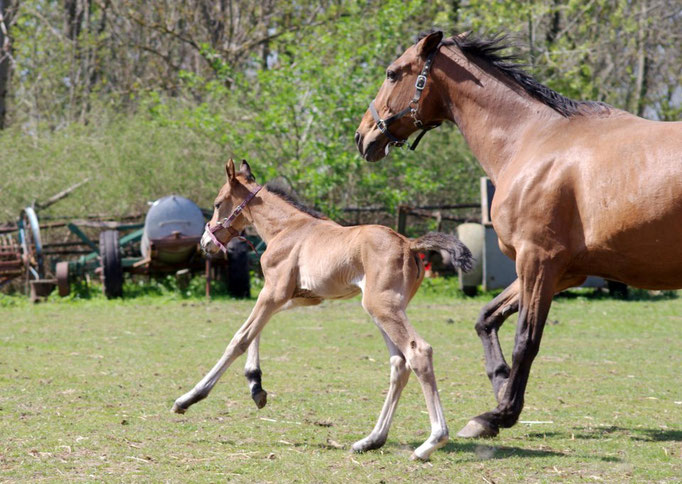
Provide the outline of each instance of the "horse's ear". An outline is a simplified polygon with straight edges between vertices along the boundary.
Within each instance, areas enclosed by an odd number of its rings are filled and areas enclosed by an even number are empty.
[[[243,159],[241,163],[240,169],[240,173],[244,175],[247,179],[248,180],[253,180],[254,178],[252,174],[251,169],[247,161]]]
[[[225,167],[226,171],[227,179],[228,182],[232,182],[235,178],[235,167],[234,162],[232,158],[230,158],[226,164]]]
[[[443,36],[443,31],[436,31],[429,34],[419,41],[417,45],[417,51],[421,57],[425,58],[435,50],[442,40]]]

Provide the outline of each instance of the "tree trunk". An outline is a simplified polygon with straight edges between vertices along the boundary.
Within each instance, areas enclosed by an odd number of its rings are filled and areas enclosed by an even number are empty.
[[[6,0],[0,0],[0,130],[4,129],[6,125],[7,102],[12,63],[10,38],[9,37],[9,28],[11,21],[12,11],[10,2]]]

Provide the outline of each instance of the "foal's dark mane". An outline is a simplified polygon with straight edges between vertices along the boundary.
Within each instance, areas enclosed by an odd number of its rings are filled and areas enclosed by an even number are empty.
[[[543,103],[565,117],[603,112],[607,113],[611,110],[607,104],[595,101],[579,101],[568,98],[540,83],[522,69],[523,65],[518,63],[519,56],[512,54],[500,54],[500,51],[510,48],[506,35],[497,35],[486,40],[470,34],[462,37],[454,37],[443,40],[442,45],[456,46],[466,55],[489,63],[511,79],[533,98]],[[430,33],[426,32],[417,36],[417,42]]]
[[[327,219],[328,217],[318,211],[311,208],[305,205],[293,197],[278,183],[268,182],[264,186],[269,192],[274,194],[295,208],[317,219]]]

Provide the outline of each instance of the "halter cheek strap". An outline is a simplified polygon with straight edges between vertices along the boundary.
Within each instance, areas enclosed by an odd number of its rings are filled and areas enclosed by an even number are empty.
[[[206,224],[205,230],[215,245],[227,255],[227,244],[220,241],[215,234],[218,230],[225,229],[231,236],[227,242],[235,237],[239,238],[244,241],[257,253],[258,253],[253,244],[244,237],[243,237],[231,226],[234,222],[248,204],[262,188],[262,186],[257,185],[256,189],[248,194],[246,198],[235,208],[231,215],[218,222],[214,227],[210,227],[210,222]]]
[[[423,68],[415,83],[415,93],[408,106],[399,112],[385,119],[380,117],[376,108],[374,100],[369,104],[369,109],[375,121],[377,128],[389,139],[391,144],[401,147],[406,143],[407,139],[400,139],[390,132],[389,126],[396,121],[409,114],[412,116],[414,125],[422,131],[409,148],[415,150],[421,139],[429,130],[439,127],[442,123],[433,123],[425,126],[417,116],[419,101],[426,84],[433,60],[441,45],[440,43],[437,48],[428,55]]]

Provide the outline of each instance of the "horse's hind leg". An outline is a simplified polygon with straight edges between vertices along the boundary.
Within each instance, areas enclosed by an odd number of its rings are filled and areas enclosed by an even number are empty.
[[[410,371],[406,366],[405,357],[389,338],[384,331],[380,329],[389,350],[391,369],[389,390],[378,420],[373,430],[368,436],[353,444],[352,450],[356,452],[362,452],[379,448],[383,446],[386,441],[395,411],[402,392],[409,378]]]
[[[259,409],[264,407],[267,402],[267,393],[262,387],[262,372],[260,368],[259,357],[260,332],[249,346],[247,354],[247,360],[245,366],[245,376],[249,385],[251,396]]]

